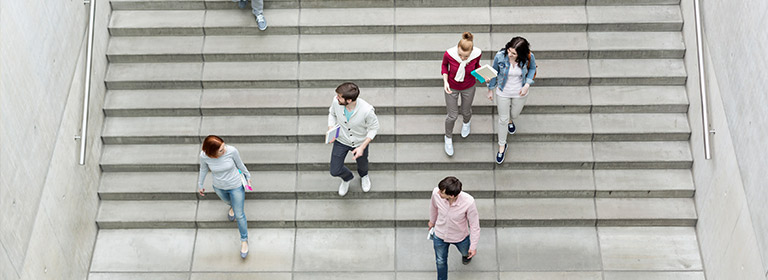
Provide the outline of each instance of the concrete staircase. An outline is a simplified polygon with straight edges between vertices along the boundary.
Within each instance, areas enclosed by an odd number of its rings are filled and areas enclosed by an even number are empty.
[[[478,259],[463,267],[453,251],[449,265],[453,279],[704,279],[695,232],[697,218],[694,206],[685,81],[682,17],[677,0],[468,0],[300,0],[265,1],[269,30],[260,33],[252,15],[228,0],[111,0],[108,88],[104,109],[101,204],[97,220],[100,230],[93,257],[90,279],[434,279],[434,254],[425,236],[430,192],[442,177],[456,175],[477,201],[483,228]],[[495,105],[484,97],[484,87],[477,89],[470,137],[454,137],[456,154],[450,158],[443,153],[442,130],[445,110],[439,68],[442,52],[457,42],[462,31],[474,32],[476,46],[483,49],[484,65],[513,36],[522,35],[531,42],[540,70],[503,165],[495,165]],[[370,149],[372,192],[362,194],[357,177],[346,198],[337,197],[338,180],[327,173],[331,146],[321,144],[334,87],[347,80],[361,85],[361,97],[375,106],[382,126]],[[226,220],[226,208],[207,183],[208,195],[200,198],[195,192],[201,139],[214,133],[238,148],[254,179],[254,192],[247,192],[246,209],[250,230],[251,257],[239,261],[236,225]]]

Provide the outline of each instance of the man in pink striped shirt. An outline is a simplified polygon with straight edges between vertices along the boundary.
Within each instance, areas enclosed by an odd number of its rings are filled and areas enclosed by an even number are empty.
[[[431,199],[430,218],[428,226],[431,230],[434,226],[434,234],[432,238],[434,246],[438,276],[438,280],[447,280],[447,268],[448,249],[451,244],[455,245],[462,255],[462,264],[468,264],[475,255],[480,233],[479,217],[474,198],[469,194],[462,191],[462,184],[456,177],[450,176],[440,181],[438,185],[433,191]]]

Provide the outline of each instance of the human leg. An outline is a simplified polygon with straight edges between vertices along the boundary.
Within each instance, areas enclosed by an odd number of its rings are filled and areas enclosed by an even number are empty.
[[[462,257],[462,263],[466,265],[467,264],[469,263],[471,259],[467,258],[469,254],[470,242],[469,236],[466,237],[466,238],[458,243],[454,243],[460,253]]]
[[[259,16],[257,15],[263,14],[263,0],[251,0],[252,4],[252,8],[253,14]]]
[[[476,91],[476,87],[472,87],[465,90],[460,91],[461,97],[461,112],[463,119],[463,123],[468,123],[471,121],[472,113],[472,105]]]
[[[453,128],[459,112],[459,108],[458,101],[459,95],[458,91],[453,90],[453,93],[450,94],[444,93],[446,105],[446,109],[447,115],[445,121],[445,137],[450,139],[452,136]]]
[[[450,244],[445,242],[437,236],[433,236],[433,245],[435,252],[438,280],[447,280],[448,268],[447,262],[448,256],[448,248]]]
[[[527,98],[527,94],[525,97],[515,98],[514,97],[511,101],[510,116],[512,121],[513,121],[519,117],[526,103],[528,96]]]
[[[507,125],[510,119],[510,114],[511,98],[501,97],[497,95],[497,104],[498,120],[497,127],[498,145],[503,148],[503,147],[507,142]],[[501,150],[498,152],[502,152]]]
[[[340,177],[343,181],[347,182],[353,179],[353,175],[351,171],[344,165],[344,160],[348,152],[352,148],[335,141],[334,141],[331,155],[330,170],[330,174],[335,177]]]
[[[232,203],[232,207],[234,211],[236,220],[237,220],[238,228],[240,233],[241,241],[248,241],[247,223],[247,219],[244,210],[245,191],[243,186],[236,188],[228,191],[230,195]]]

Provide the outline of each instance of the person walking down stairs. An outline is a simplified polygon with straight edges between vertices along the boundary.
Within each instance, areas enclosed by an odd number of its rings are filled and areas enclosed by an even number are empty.
[[[507,134],[515,134],[516,127],[513,121],[518,118],[526,103],[528,95],[529,87],[533,84],[537,69],[534,55],[531,53],[528,41],[522,37],[514,37],[507,43],[505,47],[498,51],[494,58],[492,66],[498,73],[497,77],[492,78],[488,83],[488,89],[487,98],[492,101],[495,93],[497,97],[498,121],[497,131],[499,148],[495,158],[496,164],[502,164],[504,160],[507,149]]]
[[[329,131],[338,126],[338,136],[333,142],[333,147],[331,155],[330,170],[331,175],[342,179],[338,192],[340,196],[345,196],[348,191],[350,182],[354,177],[351,171],[344,164],[344,160],[350,150],[353,154],[353,158],[356,160],[358,173],[361,177],[361,185],[364,192],[371,191],[371,181],[368,175],[368,165],[369,143],[374,139],[380,126],[372,105],[359,97],[360,90],[356,84],[348,82],[340,85],[335,89],[336,95],[329,109],[328,122]]]
[[[448,249],[452,243],[462,255],[462,264],[468,265],[476,254],[480,235],[480,229],[479,216],[474,198],[469,194],[462,191],[462,183],[457,177],[449,176],[440,181],[437,187],[433,189],[430,208],[430,219],[428,225],[430,232],[429,236],[432,240],[435,253],[438,280],[447,280],[448,272],[447,260],[448,256]]]
[[[461,131],[462,138],[466,138],[470,133],[470,123],[472,115],[472,104],[475,94],[476,89],[475,85],[476,81],[475,77],[469,73],[480,67],[480,62],[482,51],[473,45],[473,35],[469,32],[464,32],[457,46],[448,49],[443,56],[441,71],[444,83],[443,88],[445,95],[447,114],[445,122],[444,150],[448,156],[453,156],[454,152],[452,137],[453,129],[459,113],[459,97],[461,97],[461,114],[463,118],[463,123]]]
[[[251,176],[240,157],[238,150],[232,146],[226,145],[220,137],[214,135],[210,135],[205,138],[200,155],[200,167],[198,185],[198,191],[201,196],[205,196],[204,180],[209,170],[211,171],[213,178],[213,189],[222,201],[231,206],[227,215],[229,220],[233,221],[237,220],[238,229],[240,234],[241,246],[240,253],[242,258],[246,258],[248,254],[248,237],[247,222],[244,210],[245,190],[242,181],[241,176],[245,176],[248,185],[251,185]]]
[[[252,12],[256,19],[258,27],[261,31],[267,30],[267,22],[263,14],[263,0],[251,0],[252,6]],[[237,2],[240,9],[246,8],[247,4],[247,0],[232,0],[233,2]]]

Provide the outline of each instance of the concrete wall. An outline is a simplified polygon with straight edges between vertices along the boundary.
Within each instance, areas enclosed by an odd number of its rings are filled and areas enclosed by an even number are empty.
[[[684,33],[687,47],[686,62],[689,77],[688,86],[690,103],[689,118],[692,129],[691,145],[694,157],[693,173],[696,186],[696,204],[699,217],[697,229],[707,279],[767,279],[768,257],[768,203],[768,190],[759,177],[765,178],[765,171],[768,166],[768,150],[764,144],[768,131],[768,99],[765,94],[768,65],[765,55],[768,51],[768,34],[763,30],[768,24],[768,2],[759,0],[741,1],[702,1],[705,59],[711,128],[717,130],[712,139],[712,160],[704,160],[703,137],[696,56],[693,0],[683,0],[681,4],[685,22]]]
[[[102,106],[105,89],[102,83],[106,67],[105,49],[108,38],[106,26],[110,10],[107,1],[99,2],[95,46],[92,97],[87,166],[78,165],[79,144],[72,136],[79,134],[82,111],[87,16],[88,8],[81,0],[63,1],[0,1],[0,226],[0,279],[86,279],[97,228],[94,222],[98,205],[97,189],[100,172],[98,161],[101,151],[100,133],[103,120]]]

